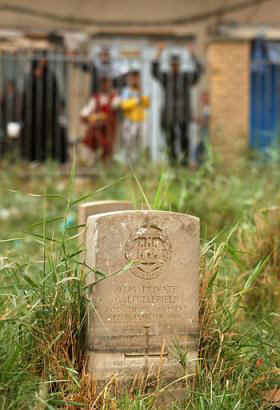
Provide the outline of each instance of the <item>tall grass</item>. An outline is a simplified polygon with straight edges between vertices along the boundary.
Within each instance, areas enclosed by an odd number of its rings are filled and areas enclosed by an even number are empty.
[[[279,225],[274,225],[261,232],[256,229],[255,214],[261,207],[280,204],[278,170],[275,164],[263,169],[247,162],[241,164],[233,171],[225,173],[221,165],[210,161],[197,172],[168,168],[166,164],[148,167],[144,161],[132,172],[116,164],[113,169],[103,170],[98,178],[91,180],[81,180],[73,174],[70,178],[52,178],[54,165],[39,169],[43,177],[25,181],[20,178],[19,167],[0,174],[0,272],[1,276],[0,295],[0,409],[31,409],[84,408],[125,409],[154,409],[159,395],[147,381],[137,389],[133,386],[119,396],[112,381],[99,396],[86,373],[84,333],[86,318],[85,310],[87,302],[86,269],[81,265],[83,250],[78,248],[76,219],[77,207],[81,198],[100,199],[132,199],[138,207],[150,205],[154,208],[190,213],[199,216],[202,222],[200,311],[201,331],[197,374],[187,380],[184,404],[175,402],[168,408],[205,409],[262,409],[273,405],[264,400],[264,393],[279,386],[280,364],[279,325]]]

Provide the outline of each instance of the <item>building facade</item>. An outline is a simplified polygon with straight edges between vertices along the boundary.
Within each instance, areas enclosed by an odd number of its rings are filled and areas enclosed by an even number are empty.
[[[233,29],[227,30],[227,34],[210,41],[207,52],[209,89],[211,100],[211,141],[216,150],[224,156],[240,156],[249,148],[263,152],[279,147],[280,121],[280,30],[275,28],[255,26],[240,26]]]

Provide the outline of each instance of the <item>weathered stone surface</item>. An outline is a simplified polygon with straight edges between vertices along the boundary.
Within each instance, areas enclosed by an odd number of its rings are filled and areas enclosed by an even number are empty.
[[[88,343],[90,373],[99,380],[103,380],[117,373],[121,376],[132,377],[152,367],[160,371],[163,378],[171,378],[182,376],[185,371],[176,359],[176,349],[187,352],[187,370],[194,369],[197,355],[198,327],[199,249],[199,219],[185,214],[155,211],[123,211],[92,216],[88,220],[87,245],[87,265],[105,273],[108,277],[90,288],[91,304],[89,308]],[[102,277],[91,273],[88,283],[92,283]]]
[[[102,201],[96,201],[83,203],[79,205],[78,212],[78,226],[86,225],[88,217],[92,215],[110,212],[125,210],[129,210],[133,209],[132,203],[128,201],[112,200],[106,200]],[[86,240],[86,226],[80,228],[80,234],[79,239],[81,245],[84,245]]]
[[[255,216],[255,220],[256,226],[258,231],[271,230],[271,228],[279,228],[280,226],[280,207],[276,206],[271,206],[273,207],[263,208],[258,211]]]

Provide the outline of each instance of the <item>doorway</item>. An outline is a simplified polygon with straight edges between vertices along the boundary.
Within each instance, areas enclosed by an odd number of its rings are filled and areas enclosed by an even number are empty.
[[[280,135],[280,42],[275,42],[258,39],[253,42],[251,54],[251,82],[250,109],[251,113],[250,118],[250,133],[249,144],[251,148],[264,152],[268,151],[278,143],[278,138]]]

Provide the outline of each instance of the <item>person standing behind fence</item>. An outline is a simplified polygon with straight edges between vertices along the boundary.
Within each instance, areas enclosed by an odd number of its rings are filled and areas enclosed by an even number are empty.
[[[7,147],[7,137],[13,138],[17,138],[19,133],[20,127],[20,117],[19,100],[20,102],[19,93],[13,80],[9,80],[6,88],[3,92],[0,98],[0,149],[0,153],[4,153]],[[9,130],[12,123],[14,128],[18,127],[18,132],[13,136],[10,135]]]
[[[90,72],[91,77],[90,90],[91,94],[96,93],[100,90],[101,77],[110,77],[113,83],[113,87],[118,90],[122,88],[124,84],[124,79],[120,72],[119,68],[115,61],[113,61],[109,47],[103,46],[98,54],[98,56],[95,60],[88,63],[82,65],[82,69],[85,71]]]
[[[205,153],[208,142],[209,134],[209,128],[211,111],[208,91],[204,90],[206,91],[203,91],[200,98],[201,104],[201,113],[199,118],[200,134],[200,141],[197,147],[196,154],[197,161],[200,165],[201,164],[205,158]]]
[[[59,89],[55,75],[50,68],[45,53],[42,57],[34,58],[31,62],[31,71],[25,82],[23,97],[23,129],[21,139],[21,151],[23,158],[31,162],[35,161],[42,162],[49,158],[56,160],[62,163],[67,162],[67,140],[66,129],[60,123],[60,116],[64,107],[64,103],[59,91]]]
[[[127,87],[125,87],[121,95],[121,105],[124,115],[122,131],[122,135],[124,144],[124,148],[126,159],[130,161],[135,161],[137,158],[141,136],[142,126],[146,116],[145,110],[149,107],[150,103],[147,96],[142,95],[140,81],[140,73],[136,69],[128,73],[127,82]]]
[[[94,94],[87,105],[81,110],[81,120],[87,124],[86,134],[83,143],[94,152],[100,150],[101,152],[101,158],[105,161],[112,157],[116,135],[117,121],[117,115],[116,117],[117,110],[120,104],[120,98],[117,93],[112,87],[112,80],[106,77],[102,77],[100,80],[100,91]]]
[[[164,91],[164,102],[161,117],[161,126],[166,136],[166,140],[169,158],[170,162],[173,164],[178,162],[178,155],[175,147],[179,144],[182,152],[182,165],[187,165],[188,161],[189,139],[189,124],[191,120],[191,96],[190,98],[191,87],[195,85],[200,78],[202,69],[201,65],[195,55],[193,49],[193,43],[188,44],[188,51],[191,55],[194,66],[193,72],[184,72],[180,71],[180,57],[177,55],[171,55],[171,71],[167,72],[161,71],[159,60],[165,47],[162,43],[159,45],[156,58],[152,63],[152,75],[161,85]]]

